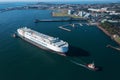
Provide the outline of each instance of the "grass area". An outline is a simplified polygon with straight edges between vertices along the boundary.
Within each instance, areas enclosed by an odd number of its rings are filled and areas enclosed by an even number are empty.
[[[72,15],[70,15],[66,13],[58,12],[59,13],[54,13],[53,16],[57,17],[61,17],[68,16],[74,18],[81,18],[83,17]]]
[[[59,17],[70,16],[68,14],[64,13],[54,13],[53,16]]]
[[[73,15],[69,15],[70,17],[75,18],[81,18],[83,17]]]
[[[115,39],[119,44],[120,42],[120,37],[118,37],[116,38]]]

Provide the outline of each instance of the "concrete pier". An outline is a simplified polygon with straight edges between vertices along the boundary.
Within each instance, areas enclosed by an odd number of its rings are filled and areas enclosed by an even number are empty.
[[[60,29],[65,30],[70,32],[72,30],[62,27],[63,26],[59,26]]]
[[[83,26],[81,23],[78,25]]]

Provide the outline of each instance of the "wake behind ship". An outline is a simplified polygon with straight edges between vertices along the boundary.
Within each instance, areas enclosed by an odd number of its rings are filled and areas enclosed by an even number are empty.
[[[59,39],[60,38],[56,38],[43,34],[38,32],[30,29],[31,28],[24,27],[22,28],[17,29],[17,35],[21,38],[37,46],[41,48],[50,50],[60,53],[66,53],[68,50],[68,46],[69,46],[67,42],[64,41]]]

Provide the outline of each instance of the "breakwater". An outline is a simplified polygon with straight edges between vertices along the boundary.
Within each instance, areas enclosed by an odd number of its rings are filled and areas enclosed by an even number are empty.
[[[106,47],[114,49],[120,51],[120,47],[115,47],[111,45],[107,45]]]

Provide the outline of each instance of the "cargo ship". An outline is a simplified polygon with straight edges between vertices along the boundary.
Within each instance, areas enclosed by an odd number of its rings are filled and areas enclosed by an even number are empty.
[[[59,53],[62,55],[66,55],[67,50],[68,52],[68,47],[69,47],[68,43],[64,41],[59,39],[59,38],[52,37],[44,34],[42,33],[40,33],[36,31],[26,27],[22,27],[22,28],[17,29],[17,36],[18,36],[28,42],[34,45],[39,47],[40,48],[45,49]]]

